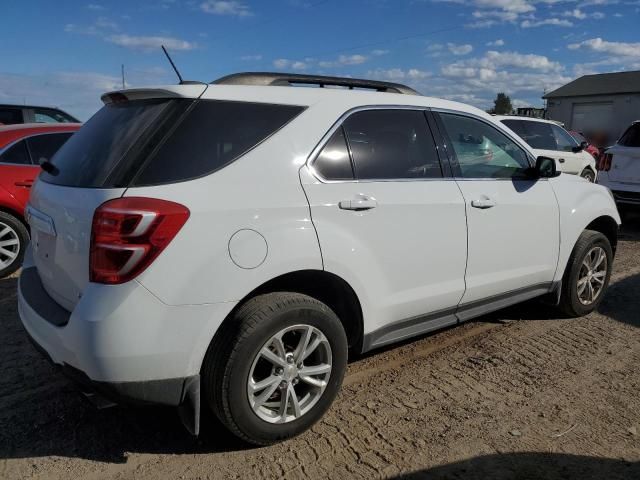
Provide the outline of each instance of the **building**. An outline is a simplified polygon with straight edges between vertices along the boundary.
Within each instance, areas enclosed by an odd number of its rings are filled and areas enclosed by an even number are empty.
[[[584,132],[588,134],[596,132],[606,133],[610,142],[615,141],[634,120],[640,120],[640,71],[585,75],[543,96],[547,101],[547,118],[564,123],[567,129]]]
[[[526,107],[520,107],[516,109],[516,116],[523,116],[535,118],[545,118],[546,111],[544,108]]]

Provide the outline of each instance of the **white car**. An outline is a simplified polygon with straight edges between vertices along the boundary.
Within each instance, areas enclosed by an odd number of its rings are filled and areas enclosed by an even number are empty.
[[[606,186],[612,190],[616,201],[620,205],[640,205],[640,120],[634,122],[623,134],[614,146],[607,149],[600,167],[598,183]]]
[[[119,91],[103,95],[104,105],[45,167],[33,189],[27,213],[33,237],[19,281],[19,313],[28,334],[45,354],[87,390],[119,403],[178,405],[185,426],[197,434],[201,409],[211,410],[232,433],[253,444],[268,444],[297,435],[322,417],[340,388],[349,352],[357,354],[469,319],[544,294],[572,316],[586,315],[600,304],[609,281],[620,219],[609,190],[572,176],[558,176],[552,159],[536,158],[526,143],[489,115],[468,105],[421,96],[401,85],[352,79],[270,74],[237,74],[215,82]],[[301,83],[354,87],[350,89],[293,87]]]
[[[591,182],[595,182],[597,173],[595,159],[586,149],[588,145],[585,141],[582,145],[556,122],[537,118],[506,116],[496,116],[495,118],[502,122],[527,142],[536,156],[545,156],[555,159],[557,163],[557,169],[562,172],[581,176]]]

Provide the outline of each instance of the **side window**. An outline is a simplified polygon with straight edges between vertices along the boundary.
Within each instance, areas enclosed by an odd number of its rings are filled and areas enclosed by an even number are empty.
[[[555,125],[551,125],[552,130],[556,141],[558,150],[567,152],[571,152],[574,147],[578,145],[576,141],[563,129]]]
[[[372,110],[355,113],[344,122],[344,127],[353,159],[357,179],[366,179],[442,178],[442,172],[435,145],[424,112],[415,110],[391,110]]]
[[[4,163],[26,165],[31,164],[25,141],[21,140],[12,146],[0,155],[0,163]]]
[[[39,165],[46,161],[49,161],[62,145],[71,137],[72,133],[56,133],[54,134],[44,134],[28,138],[27,141],[28,146],[32,159],[35,164]]]
[[[620,145],[630,147],[640,147],[640,123],[636,123],[627,129],[628,130],[624,133],[619,142]]]
[[[552,150],[557,150],[557,143],[554,135],[551,129],[551,125],[547,123],[532,121],[522,121],[524,136],[521,137],[526,141],[528,145],[535,149]]]
[[[528,135],[521,120],[502,120],[503,125],[504,124],[513,131],[519,136],[524,139]]]
[[[452,148],[455,154],[454,165],[458,167],[460,176],[464,178],[516,178],[524,176],[526,171],[530,166],[526,152],[518,145],[497,129],[480,120],[461,115],[440,113],[441,118]]]
[[[72,121],[69,117],[60,112],[56,110],[50,109],[34,109],[34,117],[36,123],[68,123]]]
[[[354,177],[349,153],[344,134],[344,130],[341,126],[331,137],[317,157],[313,164],[313,168],[324,178],[328,180],[352,180]]]
[[[17,108],[0,108],[0,125],[18,124],[23,123],[23,117],[22,110]]]

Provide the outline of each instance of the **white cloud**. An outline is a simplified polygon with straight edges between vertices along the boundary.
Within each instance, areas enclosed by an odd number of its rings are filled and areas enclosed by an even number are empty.
[[[371,52],[371,54],[374,56],[380,56],[385,55],[389,53],[389,50],[385,49],[376,49]]]
[[[86,7],[87,9],[97,11],[101,11],[105,9],[105,7],[101,5],[97,4],[90,4],[86,5]]]
[[[133,36],[125,34],[107,36],[105,40],[109,42],[123,47],[145,51],[149,51],[159,49],[163,44],[168,50],[179,51],[192,50],[198,47],[196,43],[172,37],[156,36]]]
[[[614,42],[606,41],[599,37],[586,40],[581,42],[568,45],[568,48],[572,50],[583,49],[589,50],[596,52],[625,57],[640,58],[640,43]]]
[[[573,23],[569,20],[554,18],[549,18],[542,20],[525,20],[519,25],[523,28],[533,28],[547,25],[551,26],[572,27]]]
[[[357,54],[352,55],[339,55],[338,62],[343,65],[354,65],[361,64],[367,61],[368,57],[363,55]]]
[[[258,61],[262,60],[263,56],[259,54],[255,54],[257,55],[245,55],[240,57],[241,60],[246,61]]]
[[[409,80],[422,80],[431,77],[433,73],[414,68],[406,70],[398,68],[393,68],[389,69],[382,69],[370,70],[366,73],[368,77],[380,80],[394,81],[395,82]]]
[[[578,8],[569,11],[565,11],[561,16],[568,17],[577,19],[582,20],[589,18],[597,19],[601,19],[605,17],[605,13],[599,12],[587,13],[582,10]]]
[[[304,62],[300,61],[296,61],[292,63],[291,67],[295,70],[304,70],[309,66]]]
[[[206,13],[217,15],[225,15],[243,17],[252,16],[253,14],[249,6],[242,2],[234,0],[207,0],[200,4],[200,9]]]
[[[288,67],[291,63],[291,61],[287,59],[280,58],[273,61],[273,66],[279,69],[284,69]]]
[[[469,44],[465,44],[459,45],[452,43],[447,43],[447,49],[453,54],[457,56],[467,55],[473,51],[473,46]]]
[[[504,40],[500,39],[493,41],[491,41],[486,43],[486,46],[493,47],[500,47],[505,45],[505,44]]]
[[[483,57],[460,61],[449,65],[458,68],[470,68],[470,71],[476,72],[480,69],[496,70],[508,67],[530,70],[537,70],[543,72],[558,72],[562,70],[561,64],[550,60],[545,56],[534,54],[524,54],[516,52],[509,52],[487,51]],[[474,73],[469,74],[471,77]]]

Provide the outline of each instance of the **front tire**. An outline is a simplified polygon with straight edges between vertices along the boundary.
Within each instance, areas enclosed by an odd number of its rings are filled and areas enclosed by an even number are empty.
[[[595,183],[595,173],[591,169],[587,167],[581,172],[580,176],[585,179],[591,183]]]
[[[570,257],[563,279],[562,292],[560,302],[561,309],[569,316],[576,317],[587,315],[596,309],[601,302],[609,283],[612,269],[613,254],[610,242],[602,233],[589,230],[585,230],[578,239]]]
[[[21,266],[23,259],[26,246],[29,240],[29,234],[23,223],[13,215],[0,211],[0,279],[13,273]]]
[[[280,292],[261,295],[253,298],[240,307],[207,352],[202,369],[204,402],[231,432],[245,441],[257,445],[267,445],[293,437],[308,429],[322,417],[332,403],[340,388],[346,367],[348,350],[345,332],[340,320],[330,308],[314,298],[301,294]]]

